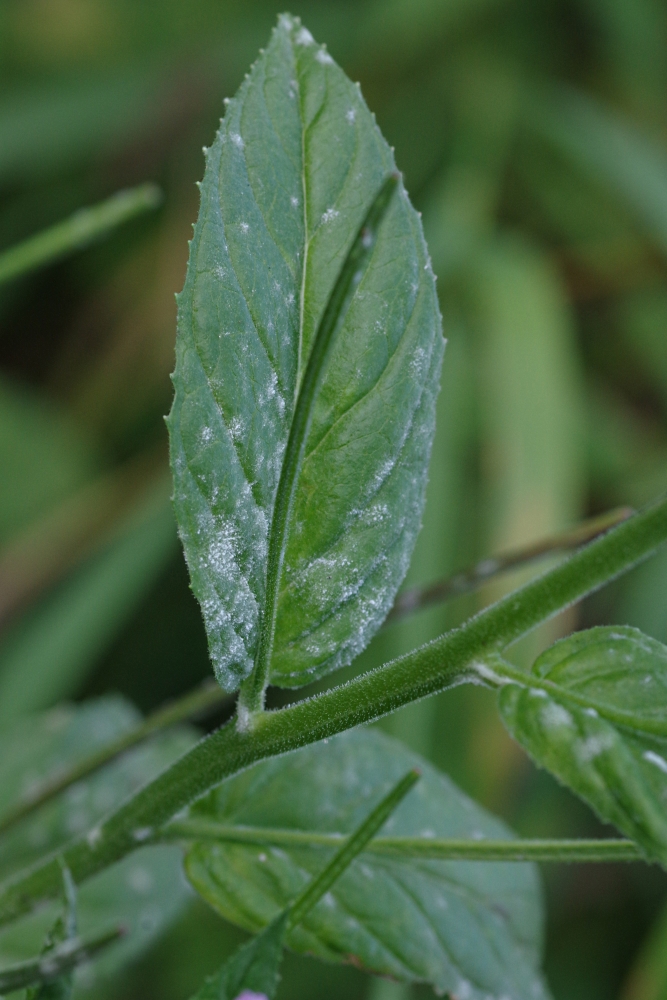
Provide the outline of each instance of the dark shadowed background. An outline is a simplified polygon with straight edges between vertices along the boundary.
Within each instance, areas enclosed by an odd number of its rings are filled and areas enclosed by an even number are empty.
[[[439,283],[447,346],[424,526],[410,570],[409,584],[428,583],[485,556],[542,538],[613,506],[642,504],[667,488],[667,8],[661,0],[296,0],[292,8],[361,88],[390,144],[423,220]],[[218,124],[224,96],[233,94],[280,12],[267,0],[0,0],[0,250],[114,191],[149,180],[162,186],[163,204],[88,248],[0,290],[0,722],[70,699],[119,690],[146,712],[209,674],[203,626],[187,580],[169,505],[164,416],[170,405],[176,292],[182,285],[203,157]],[[662,1000],[667,997],[667,879],[654,866],[543,866],[548,912],[546,970],[556,1000]],[[533,767],[501,728],[490,691],[462,688],[399,712],[383,725],[449,773],[463,788],[527,836],[595,836],[601,828],[587,808]],[[189,909],[132,969],[87,996],[165,1000],[184,999],[242,936],[194,899]],[[667,642],[667,551],[514,650],[519,663],[577,625],[628,622]],[[281,1000],[406,1000],[431,993],[367,979],[360,972],[291,957],[286,964]],[[385,629],[347,675],[424,642],[527,576],[523,573]]]

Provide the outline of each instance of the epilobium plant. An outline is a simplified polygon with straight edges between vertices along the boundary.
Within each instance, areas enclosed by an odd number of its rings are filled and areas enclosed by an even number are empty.
[[[536,860],[645,860],[667,864],[667,648],[630,628],[597,628],[559,641],[524,672],[503,658],[508,645],[648,556],[667,538],[667,503],[664,499],[581,548],[561,564],[435,641],[354,680],[276,711],[264,708],[267,685],[297,689],[351,662],[383,623],[405,573],[420,522],[443,345],[434,279],[420,224],[396,171],[393,158],[358,90],[297,20],[284,16],[226,113],[206,160],[200,207],[179,311],[174,405],[168,418],[177,520],[218,683],[238,704],[232,721],[199,742],[183,728],[127,756],[129,746],[221,697],[208,686],[137,727],[121,705],[108,700],[38,722],[34,746],[6,738],[7,782],[0,782],[3,883],[0,887],[0,923],[8,924],[65,894],[70,914],[75,883],[83,939],[54,927],[41,957],[0,972],[0,988],[56,980],[65,990],[72,967],[111,939],[120,916],[129,924],[127,948],[141,939],[141,923],[117,874],[136,849],[164,890],[163,907],[178,900],[172,854],[182,849],[189,882],[220,914],[257,935],[204,984],[197,997],[234,999],[246,991],[274,996],[284,946],[409,982],[425,982],[459,1000],[539,1000],[549,995],[540,971],[542,916]],[[364,725],[410,702],[465,682],[495,687],[502,719],[519,744],[628,838],[597,841],[522,841],[403,745]],[[60,763],[60,772],[26,800],[19,791],[35,760]],[[76,781],[86,803],[86,830],[74,840],[64,790]]]

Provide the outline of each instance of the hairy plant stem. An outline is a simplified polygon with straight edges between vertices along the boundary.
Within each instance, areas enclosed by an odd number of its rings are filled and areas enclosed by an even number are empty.
[[[380,717],[404,705],[466,681],[480,682],[474,665],[521,638],[526,633],[645,559],[667,538],[667,500],[662,500],[626,521],[535,580],[488,607],[460,627],[410,653],[317,696],[278,710],[263,713],[250,731],[241,732],[232,721],[204,739],[101,824],[60,852],[77,884],[126,856],[187,806],[228,777],[265,758],[285,753]],[[61,892],[61,869],[57,857],[51,857],[0,885],[0,925],[8,922]]]
[[[254,715],[264,709],[265,690],[269,682],[279,588],[290,517],[315,403],[333,344],[346,314],[364,268],[369,262],[379,229],[398,183],[398,175],[392,174],[386,178],[373,201],[343,264],[320,321],[306,367],[296,403],[282,465],[269,535],[266,592],[260,628],[258,649],[253,671],[241,687],[238,706],[238,721],[240,728],[250,728]]]
[[[377,837],[369,842],[364,851],[374,854],[429,860],[543,861],[564,862],[599,862],[644,860],[646,856],[633,841],[622,839],[549,839],[481,840],[391,836]],[[194,816],[190,819],[173,821],[156,834],[155,841],[211,842],[272,846],[284,848],[323,847],[337,847],[346,840],[346,834],[227,825]]]

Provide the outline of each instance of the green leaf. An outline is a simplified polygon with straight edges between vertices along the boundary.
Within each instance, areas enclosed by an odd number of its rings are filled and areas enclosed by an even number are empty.
[[[245,991],[269,998],[274,997],[278,984],[283,948],[283,941],[290,910],[284,910],[262,931],[239,948],[214,975],[208,978],[192,1000],[237,1000]]]
[[[129,930],[127,936],[95,965],[101,975],[109,973],[147,947],[181,909],[189,896],[181,874],[181,853],[177,847],[148,846],[80,886],[78,893],[78,919],[80,935],[87,941],[119,925]],[[195,738],[191,730],[184,728],[163,734],[130,752],[86,780],[74,785],[60,798],[48,804],[0,838],[0,879],[70,842],[74,835],[95,829],[97,822],[191,746]],[[47,713],[20,720],[0,734],[0,810],[4,811],[32,786],[48,779],[137,724],[138,712],[122,698],[108,697],[76,707],[60,707]],[[40,950],[45,935],[52,926],[60,906],[53,904],[7,928],[0,935],[0,964],[9,964],[29,959]]]
[[[298,925],[334,884],[384,824],[419,778],[417,771],[409,771],[372,811],[324,867],[306,886],[295,900],[250,942],[241,947],[204,986],[195,999],[234,1000],[243,991],[260,992],[272,1000],[277,989],[284,940],[287,930]]]
[[[393,158],[358,90],[297,21],[285,16],[227,111],[208,158],[184,291],[180,296],[174,402],[169,421],[176,512],[194,590],[202,606],[215,672],[222,686],[231,691],[252,671],[266,595],[267,561],[275,497],[297,397],[318,326],[343,263],[383,179],[394,169]],[[291,511],[279,585],[270,671],[272,683],[295,687],[349,662],[364,647],[385,616],[405,572],[420,521],[443,344],[434,281],[418,218],[402,189],[389,207],[370,260],[337,333],[315,403]]]
[[[645,850],[647,855],[667,866],[667,715],[667,647],[633,628],[616,626],[595,628],[559,641],[537,659],[529,676],[510,669],[511,682],[501,686],[499,707],[506,726],[537,763],[546,768],[588,802],[602,819],[615,825]]]
[[[366,854],[356,859],[331,890],[287,937],[289,947],[333,961],[351,961],[372,971],[407,981],[425,981],[473,1000],[505,994],[519,1000],[546,996],[538,971],[542,927],[539,886],[535,868],[524,864],[441,862]],[[423,779],[383,828],[390,835],[479,838],[509,836],[507,828],[465,797],[447,778],[400,744],[375,730],[360,729],[296,752],[284,758],[267,761],[224,783],[193,809],[192,814],[239,826],[270,827],[300,831],[349,833],[406,770],[418,766]],[[186,871],[195,888],[227,919],[255,932],[270,923],[333,853],[332,848],[320,846],[280,848],[257,845],[198,843],[186,853]]]

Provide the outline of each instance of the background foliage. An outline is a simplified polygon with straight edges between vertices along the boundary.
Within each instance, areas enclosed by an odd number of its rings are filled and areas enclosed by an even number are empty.
[[[618,503],[639,505],[667,487],[667,13],[660,0],[371,0],[355,3],[312,0],[292,6],[361,88],[395,154],[414,202],[423,212],[449,338],[424,523],[408,582],[428,583],[471,561],[541,537]],[[0,250],[121,187],[154,179],[166,192],[161,209],[130,223],[95,247],[0,290],[0,723],[68,699],[120,691],[146,711],[210,674],[204,632],[176,540],[168,496],[164,415],[170,405],[175,315],[173,295],[182,285],[203,160],[222,111],[221,96],[232,94],[275,21],[276,6],[264,0],[164,0],[159,4],[103,0],[1,0],[0,16]],[[667,882],[657,869],[636,865],[554,866],[544,867],[549,914],[546,971],[557,1000],[656,1000],[667,995]],[[465,687],[403,710],[383,726],[427,757],[524,836],[593,836],[601,831],[590,813],[547,775],[537,772],[500,726],[490,692]],[[98,983],[89,996],[182,998],[239,941],[239,934],[196,901],[123,979]],[[667,555],[663,554],[514,651],[526,658],[575,625],[625,622],[667,642]],[[326,969],[294,956],[285,963],[282,997],[405,998],[422,992],[366,979],[349,967]],[[397,654],[435,635],[499,593],[497,586],[384,629],[349,674]]]

